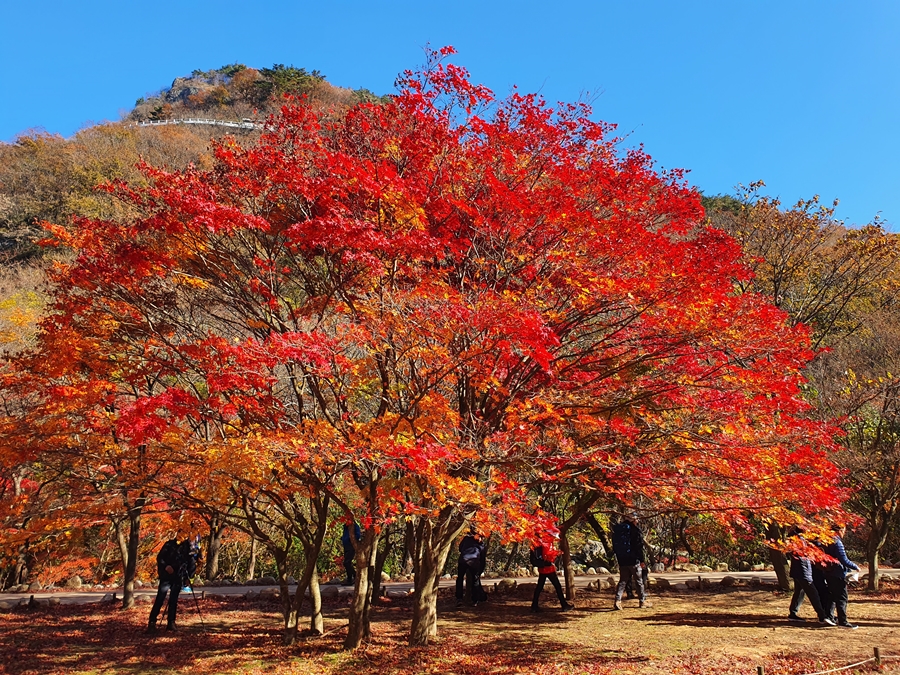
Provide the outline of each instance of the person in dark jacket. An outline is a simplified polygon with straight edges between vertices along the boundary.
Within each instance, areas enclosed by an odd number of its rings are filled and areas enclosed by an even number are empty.
[[[553,545],[540,542],[537,542],[531,552],[531,563],[538,568],[539,576],[531,607],[531,612],[540,612],[539,599],[547,580],[553,585],[562,609],[566,610],[573,609],[574,605],[566,601],[557,573],[555,565],[559,552]],[[559,537],[558,533],[550,533],[554,539]]]
[[[799,616],[799,611],[805,597],[808,597],[820,623],[833,626],[836,624],[825,611],[815,584],[813,574],[813,564],[810,559],[794,552],[791,556],[790,575],[794,582],[794,590],[789,609],[789,620],[797,622],[805,622],[803,618]],[[796,536],[801,534],[797,531]]]
[[[148,632],[156,632],[157,619],[168,594],[167,625],[167,630],[177,630],[176,622],[178,597],[182,587],[189,583],[196,571],[199,555],[199,547],[193,546],[189,536],[181,542],[175,537],[165,542],[157,556],[157,568],[159,580],[157,596],[151,609],[148,625]]]
[[[622,610],[622,597],[630,581],[636,589],[641,608],[648,606],[646,599],[642,572],[645,565],[644,554],[643,536],[637,524],[636,514],[629,512],[614,526],[612,534],[614,552],[620,571],[620,579],[617,587],[614,605],[615,610]]]
[[[485,599],[480,583],[480,576],[486,567],[486,547],[475,530],[470,530],[468,534],[461,539],[459,546],[459,556],[456,583],[456,592],[457,606],[462,606],[464,597],[468,596],[470,603],[476,605]]]
[[[859,572],[859,567],[847,557],[842,538],[845,532],[844,526],[836,526],[833,541],[824,547],[824,552],[837,562],[825,564],[824,576],[829,595],[827,602],[823,602],[825,613],[830,616],[836,608],[837,626],[850,629],[857,629],[856,625],[849,622],[847,615],[848,596],[847,585],[847,576],[855,572]]]
[[[354,585],[356,573],[355,556],[356,549],[354,543],[360,541],[362,537],[361,530],[358,524],[352,521],[353,535],[355,542],[351,541],[351,526],[347,522],[343,526],[343,530],[341,539],[343,550],[343,562],[346,573],[345,585],[350,586]]]

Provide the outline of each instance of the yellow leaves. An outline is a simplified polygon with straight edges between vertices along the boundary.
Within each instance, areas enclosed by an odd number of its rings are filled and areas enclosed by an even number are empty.
[[[178,286],[197,289],[204,289],[210,286],[208,282],[195,276],[176,271],[173,275],[173,281]]]
[[[260,320],[252,317],[248,317],[245,322],[248,327],[252,329],[265,329],[267,326],[266,322]]]
[[[388,191],[381,199],[381,215],[385,220],[394,222],[401,231],[407,232],[415,230],[424,230],[428,224],[427,215],[421,205],[414,202],[406,195],[401,193]]]

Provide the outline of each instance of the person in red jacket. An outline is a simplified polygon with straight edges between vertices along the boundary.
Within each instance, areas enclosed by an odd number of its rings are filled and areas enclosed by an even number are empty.
[[[530,561],[532,565],[538,568],[539,576],[531,607],[531,612],[540,612],[539,599],[545,584],[548,579],[554,587],[562,609],[566,611],[575,607],[567,601],[564,596],[554,563],[559,554],[554,545],[541,542],[537,542],[531,551]],[[550,533],[555,540],[560,536],[556,533]]]

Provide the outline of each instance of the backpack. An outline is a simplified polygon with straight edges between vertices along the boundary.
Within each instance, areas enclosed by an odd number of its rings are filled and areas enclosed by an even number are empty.
[[[157,555],[156,559],[158,576],[162,579],[171,577],[166,570],[166,566],[171,566],[174,571],[173,575],[178,573],[178,543],[176,539],[170,539],[164,543]]]
[[[195,549],[188,540],[186,540],[179,545],[177,550],[178,556],[178,573],[184,579],[190,579],[195,575],[199,558],[199,549]]]
[[[160,566],[164,568],[166,565],[177,566],[178,550],[179,545],[176,539],[172,538],[164,543],[157,556],[157,561]]]
[[[626,522],[617,524],[613,529],[612,536],[613,549],[617,559],[624,560],[630,559],[632,553],[632,526]]]
[[[546,563],[542,557],[543,553],[542,547],[535,547],[531,549],[529,559],[530,564],[534,567],[545,567]]]

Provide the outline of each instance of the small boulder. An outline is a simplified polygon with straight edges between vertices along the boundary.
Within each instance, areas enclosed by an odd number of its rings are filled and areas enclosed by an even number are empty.
[[[670,588],[672,586],[668,578],[662,577],[655,577],[650,580],[655,587],[662,590]]]
[[[753,566],[752,564],[750,571],[758,572],[766,570],[765,569],[765,565],[761,564],[754,564]]]
[[[712,568],[706,565],[700,565],[697,571],[702,573],[706,573],[711,572],[714,570]]]
[[[497,591],[507,592],[513,590],[517,588],[517,582],[511,579],[507,579],[503,578],[496,585]]]
[[[383,571],[382,570],[381,577],[381,581],[384,582],[388,582],[392,579],[391,578],[389,574]]]
[[[44,585],[37,581],[29,584],[28,589],[29,592],[39,592],[44,590]]]
[[[270,576],[263,576],[258,581],[258,585],[275,585],[276,581],[274,577]]]
[[[261,591],[259,595],[261,600],[268,601],[274,601],[279,599],[280,595],[279,589],[273,588],[266,588]]]
[[[588,575],[592,575],[592,576],[597,574],[597,570],[593,567],[589,567],[586,572]]]
[[[597,570],[597,574],[606,575],[610,574],[610,572],[607,568],[600,566]]]
[[[689,579],[684,582],[687,588],[692,590],[696,590],[701,588],[701,581],[698,579]]]
[[[746,561],[741,561],[739,564],[739,570],[743,572],[750,571],[751,569],[751,564]]]
[[[691,572],[696,572],[700,571],[699,566],[693,563],[685,563],[682,567],[684,571]]]
[[[729,588],[735,586],[737,580],[734,576],[726,575],[719,582],[722,587]]]
[[[8,611],[12,609],[17,606],[17,603],[9,601],[0,601],[0,611]]]
[[[259,599],[260,593],[256,591],[250,591],[246,592],[243,596],[244,599],[248,601],[255,601]]]
[[[718,562],[715,567],[715,571],[720,572],[725,572],[729,571],[728,564],[725,562]]]
[[[321,597],[326,598],[331,598],[339,596],[340,591],[339,586],[330,585],[328,586],[321,586]]]
[[[663,563],[655,563],[652,567],[652,572],[657,573],[661,573],[665,572],[665,564]]]

